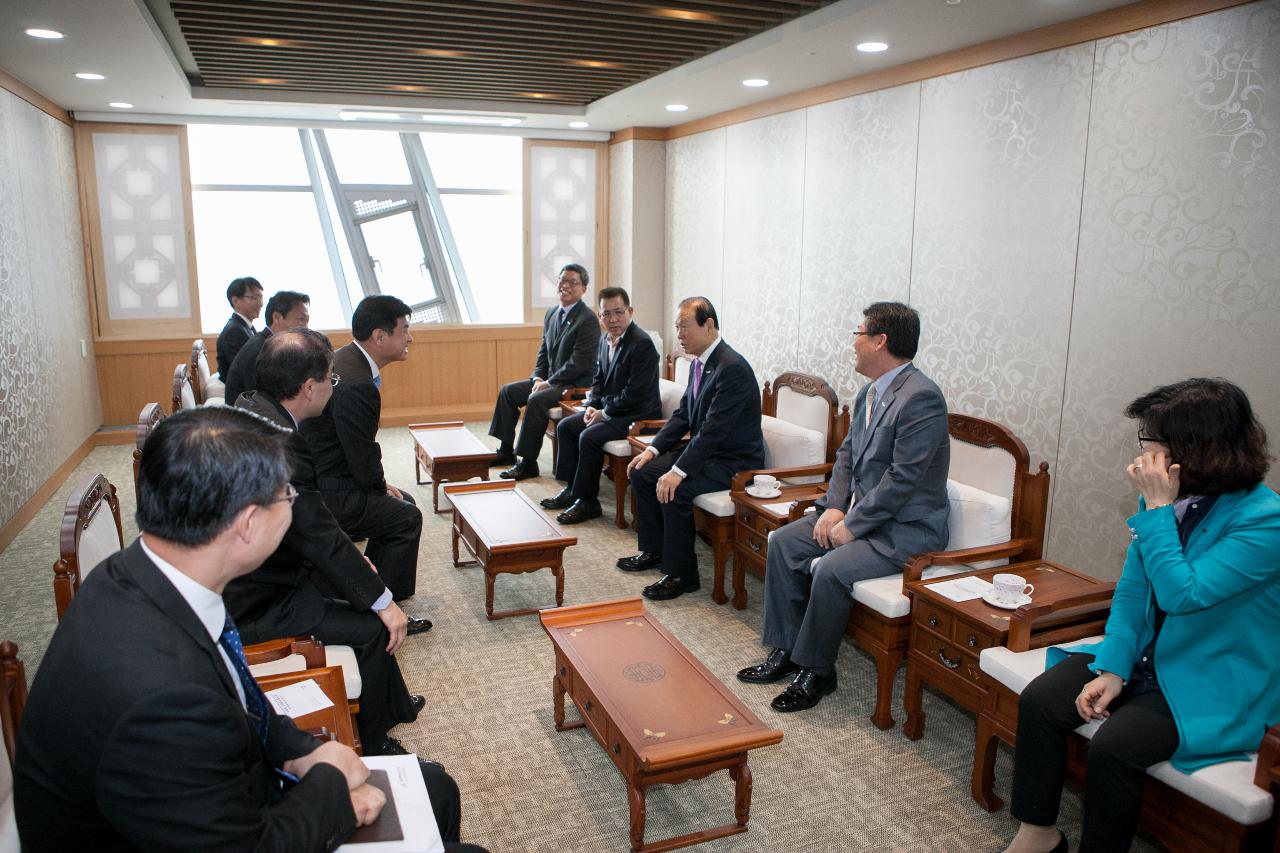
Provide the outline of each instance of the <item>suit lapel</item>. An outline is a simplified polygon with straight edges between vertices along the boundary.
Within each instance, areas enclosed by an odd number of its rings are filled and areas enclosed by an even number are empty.
[[[910,374],[915,371],[914,365],[908,365],[894,378],[889,387],[881,397],[875,401],[875,407],[870,420],[863,433],[853,462],[855,466],[859,462],[869,443],[869,439],[894,400],[897,392]],[[865,393],[860,397],[862,404],[858,415],[865,421]],[[863,390],[869,392],[870,384]]]
[[[717,368],[719,364],[721,355],[728,345],[722,340],[708,358],[703,370],[699,385],[697,398],[693,401],[691,422],[699,425],[705,409],[704,402],[709,399],[708,391],[718,372]],[[690,390],[692,390],[692,376],[690,382]]]
[[[605,384],[610,381],[620,361],[631,344],[632,332],[635,323],[631,323],[620,338],[612,361],[608,365],[605,375]],[[602,336],[602,357],[608,359],[608,338],[607,333]]]

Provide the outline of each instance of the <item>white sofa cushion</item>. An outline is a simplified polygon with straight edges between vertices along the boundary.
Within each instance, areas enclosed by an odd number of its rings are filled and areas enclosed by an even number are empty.
[[[761,426],[765,447],[764,463],[766,468],[795,467],[822,464],[826,456],[826,441],[822,432],[764,414],[761,419]]]
[[[629,457],[631,454],[631,445],[627,439],[618,439],[604,443],[602,450],[607,454],[614,456]]]
[[[957,550],[1005,542],[1010,539],[1011,523],[1011,499],[953,480],[947,479],[947,495],[950,508],[947,550]]]
[[[659,384],[661,415],[662,419],[669,419],[679,406],[685,390],[685,385],[660,377]]]
[[[1188,774],[1181,773],[1167,761],[1148,767],[1148,774],[1243,825],[1254,825],[1267,821],[1274,809],[1274,797],[1252,783],[1257,760],[1254,754],[1249,761],[1233,761],[1212,765]],[[1046,649],[1042,648],[1016,653],[1004,647],[984,649],[979,658],[980,670],[1018,695],[1030,681],[1045,670]],[[1074,730],[1087,738],[1091,738],[1105,721],[1093,721]],[[1061,647],[1068,650],[1074,646],[1098,642],[1103,638],[1096,636]]]
[[[734,513],[734,506],[728,490],[700,494],[692,501],[695,507],[702,509],[715,516],[722,517],[732,517]]]

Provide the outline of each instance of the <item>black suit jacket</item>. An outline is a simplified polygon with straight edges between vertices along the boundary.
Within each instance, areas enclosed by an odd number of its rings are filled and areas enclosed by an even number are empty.
[[[585,406],[602,410],[609,419],[629,423],[639,420],[661,418],[661,403],[659,389],[658,353],[649,335],[632,322],[620,338],[616,355],[612,363],[608,361],[609,348],[607,335],[600,335],[594,379]]]
[[[724,464],[736,471],[764,467],[764,445],[761,424],[761,398],[754,372],[746,360],[721,339],[709,358],[703,372],[698,396],[693,398],[692,373],[679,407],[651,443],[660,454],[669,450],[687,433],[691,433],[691,440],[674,464],[687,473],[692,473],[709,462]]]
[[[581,299],[569,312],[565,324],[558,323],[559,305],[553,306],[544,316],[544,332],[532,377],[540,377],[552,384],[569,387],[586,385],[591,381],[595,368],[596,350],[601,334],[598,318],[587,306]]]
[[[278,549],[256,571],[232,581],[225,590],[224,601],[237,623],[253,623],[258,630],[280,625],[284,630],[276,636],[308,632],[324,618],[324,596],[312,579],[312,572],[318,572],[355,610],[368,610],[387,589],[333,517],[317,488],[314,459],[309,444],[295,431],[292,417],[276,400],[258,391],[246,392],[237,405],[292,431],[286,444],[292,468],[291,482],[299,493],[293,505],[292,521]]]
[[[227,405],[235,405],[241,393],[256,390],[257,360],[266,341],[273,333],[269,326],[250,337],[231,362],[229,370],[224,371],[225,397]]]
[[[381,450],[376,440],[380,417],[381,402],[379,388],[374,385],[371,368],[362,350],[354,342],[335,351],[333,367],[341,378],[322,414],[305,422],[300,429],[314,455],[318,487],[324,491],[361,490],[373,493],[385,493],[386,485],[381,459]]]
[[[330,765],[316,765],[295,787],[283,792],[273,769],[316,748],[315,740],[272,712],[265,747],[251,726],[218,649],[188,604],[136,543],[107,559],[88,577],[61,620],[35,678],[22,720],[15,766],[15,809],[23,847],[30,850],[330,850],[354,831],[354,817],[343,773]]]
[[[237,314],[233,312],[219,335],[216,344],[216,354],[219,379],[226,383],[231,367],[239,351],[247,342],[252,334],[252,327]]]

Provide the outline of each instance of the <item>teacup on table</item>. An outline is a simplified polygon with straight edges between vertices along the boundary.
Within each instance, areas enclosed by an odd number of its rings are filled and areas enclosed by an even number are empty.
[[[995,597],[1005,604],[1014,605],[1020,604],[1024,596],[1029,597],[1034,590],[1034,585],[1028,583],[1024,577],[1009,573],[1001,573],[995,575],[992,579]]]
[[[778,488],[778,481],[776,477],[765,474],[756,474],[753,479],[753,489],[758,492],[763,493],[770,493],[774,491]]]

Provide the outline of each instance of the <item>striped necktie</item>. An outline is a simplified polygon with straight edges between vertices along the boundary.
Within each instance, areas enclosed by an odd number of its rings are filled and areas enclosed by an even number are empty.
[[[218,642],[230,660],[243,690],[247,715],[262,744],[266,746],[269,718],[269,706],[265,696],[249,670],[242,642],[236,626],[228,613]]]

